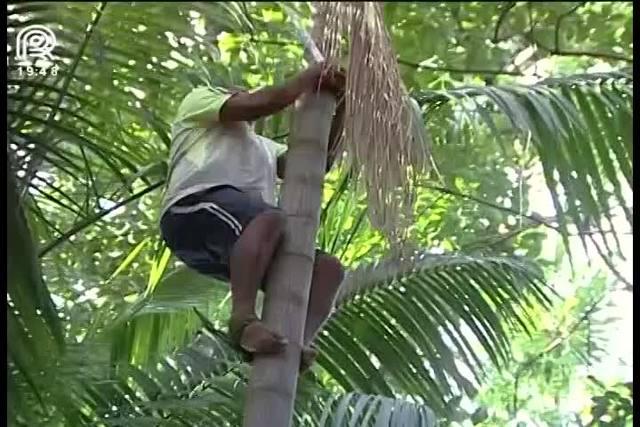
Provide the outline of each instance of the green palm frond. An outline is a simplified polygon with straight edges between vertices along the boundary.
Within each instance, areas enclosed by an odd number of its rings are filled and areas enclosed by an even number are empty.
[[[111,326],[109,333],[113,344],[111,352],[113,360],[142,364],[146,364],[188,343],[193,335],[201,326],[204,317],[212,328],[220,326],[206,317],[210,314],[222,320],[228,313],[228,307],[225,303],[229,286],[215,279],[201,275],[182,265],[164,276],[153,291],[130,305]]]
[[[325,195],[325,201],[321,210],[317,241],[318,248],[335,255],[346,265],[351,266],[355,263],[378,258],[387,248],[385,239],[375,230],[371,228],[367,214],[367,204],[366,195],[359,191],[351,170],[345,168],[334,171],[326,178],[325,189],[331,192]]]
[[[401,261],[384,261],[349,272],[337,301],[339,308],[317,340],[322,351],[319,362],[345,389],[379,394],[389,394],[392,390],[421,396],[438,414],[445,411],[445,399],[462,392],[473,395],[474,386],[460,371],[457,363],[462,362],[480,379],[483,371],[483,357],[478,345],[482,348],[493,364],[499,367],[508,359],[509,350],[508,333],[510,328],[528,330],[532,325],[528,307],[534,304],[549,306],[549,294],[540,271],[521,260],[505,258],[476,258],[461,256],[423,254]]]
[[[64,228],[43,214],[42,206],[55,206],[74,213],[80,222],[92,218],[102,199],[121,199],[141,188],[135,181],[138,177],[150,185],[154,178],[143,173],[166,158],[169,124],[176,106],[176,100],[186,92],[188,85],[181,76],[194,65],[185,56],[211,45],[195,29],[204,22],[209,34],[224,31],[251,31],[251,24],[239,3],[193,3],[186,10],[176,3],[150,5],[133,3],[107,4],[74,3],[48,4],[28,2],[9,6],[8,26],[10,45],[15,46],[15,36],[20,28],[33,24],[47,25],[56,35],[55,64],[58,68],[56,75],[20,77],[14,67],[9,77],[8,149],[16,153],[16,169],[26,172],[20,179],[22,188],[29,188],[27,196],[33,199],[35,217],[44,228],[59,234]],[[175,16],[168,27],[165,16]],[[59,184],[60,180],[66,183],[63,189]],[[49,179],[47,172],[55,174]]]
[[[382,396],[353,393],[334,397],[325,404],[322,418],[316,423],[311,425],[322,427],[335,426],[382,426],[399,427],[403,426],[430,427],[436,425],[436,416],[428,406],[401,399],[396,399]]]
[[[65,355],[57,359],[53,358],[47,369],[47,378],[41,378],[37,389],[55,404],[48,415],[37,414],[39,421],[66,420],[66,425],[145,425],[146,421],[155,420],[155,426],[164,420],[183,417],[193,421],[188,425],[215,425],[236,426],[242,409],[238,397],[246,376],[246,366],[242,366],[239,356],[232,350],[219,332],[202,328],[190,344],[158,360],[157,365],[144,367],[125,363],[113,365],[109,363],[108,343],[96,340],[69,346]],[[25,382],[20,376],[13,375],[12,379],[19,383]],[[33,393],[24,393],[21,397],[32,398]],[[66,390],[65,395],[58,392],[62,389]],[[27,415],[33,411],[23,411]]]
[[[511,128],[526,135],[530,135],[543,167],[545,181],[549,189],[557,215],[557,229],[561,232],[567,248],[570,224],[581,230],[598,230],[605,237],[605,232],[612,231],[617,251],[621,251],[616,233],[620,232],[613,219],[612,210],[619,206],[629,224],[633,225],[630,201],[632,187],[632,101],[633,80],[632,75],[620,72],[579,75],[548,79],[530,86],[509,86],[461,87],[443,91],[422,92],[415,97],[425,106],[429,115],[445,109],[451,117],[451,128],[464,128],[465,124],[475,126],[482,124],[492,131],[498,141],[502,140],[499,118],[506,117]],[[613,254],[614,250],[609,239],[604,238],[608,254]],[[443,143],[441,132],[436,139]],[[584,244],[586,237],[580,234]]]
[[[64,335],[61,323],[47,287],[44,283],[24,207],[20,201],[11,162],[7,162],[7,228],[8,232],[7,245],[8,256],[7,289],[7,340],[8,376],[20,375],[22,380],[18,382],[14,377],[9,383],[8,391],[17,406],[11,409],[20,412],[23,402],[21,389],[31,390],[36,397],[36,405],[45,408],[46,397],[36,385],[44,379],[44,372],[50,358],[60,355],[64,349]]]
[[[71,346],[65,356],[57,363],[52,363],[48,372],[55,380],[39,384],[42,391],[48,395],[61,386],[67,391],[56,403],[57,413],[50,414],[49,420],[65,421],[77,426],[98,424],[123,426],[168,425],[206,425],[235,426],[240,425],[248,368],[230,348],[220,332],[206,327],[201,329],[192,342],[168,356],[162,357],[155,366],[140,367],[128,364],[118,364],[116,370],[110,370],[104,359],[107,353],[105,345],[97,341]],[[403,399],[354,393],[332,394],[322,387],[315,376],[307,375],[301,379],[296,405],[295,426],[379,425],[402,426],[408,425],[435,426],[435,416],[428,406]]]
[[[243,64],[228,64],[221,60],[217,36],[223,33],[243,35],[235,51],[253,55],[257,64],[265,65],[263,57],[249,42],[249,35],[256,31],[281,31],[278,25],[256,28],[246,5],[240,2],[218,3],[191,3],[186,7],[180,3],[68,3],[50,4],[28,2],[10,5],[8,9],[9,46],[14,46],[18,31],[28,25],[41,23],[56,34],[55,64],[58,68],[56,75],[20,76],[11,59],[8,80],[8,151],[15,152],[21,195],[33,200],[29,213],[37,225],[38,238],[46,240],[43,253],[70,239],[72,231],[83,230],[101,218],[95,215],[104,200],[120,203],[139,193],[156,190],[165,178],[166,167],[154,167],[166,161],[169,139],[169,130],[179,99],[188,91],[191,84],[184,76],[202,67],[218,77],[225,73],[244,76],[248,68]],[[274,73],[280,79],[278,68],[291,68],[298,58],[280,58]],[[282,134],[282,117],[268,122],[276,134]],[[77,219],[71,226],[58,218],[68,212]],[[61,213],[53,218],[50,212],[55,209]]]
[[[389,396],[402,393],[418,396],[438,414],[446,414],[446,400],[462,393],[472,395],[476,392],[473,382],[482,379],[485,357],[499,368],[509,356],[508,334],[512,329],[529,330],[533,324],[528,308],[536,303],[546,308],[550,303],[549,295],[540,270],[518,259],[421,254],[401,262],[385,261],[361,267],[348,273],[337,301],[337,310],[317,339],[321,353],[317,363],[345,390]],[[126,326],[118,329],[116,345],[120,360],[133,361],[155,360],[151,356],[184,344],[189,340],[187,320],[194,315],[190,307],[194,304],[206,309],[208,302],[220,301],[227,289],[205,277],[178,268],[159,284],[152,298],[140,302],[133,316],[127,318]],[[459,363],[463,363],[476,377],[467,379],[461,371]]]
[[[28,78],[8,75],[8,152],[13,163],[8,169],[8,391],[11,414],[17,425],[239,425],[247,365],[220,330],[227,313],[227,287],[183,268],[172,267],[162,251],[144,260],[143,240],[157,241],[157,233],[146,226],[155,221],[154,205],[141,198],[161,188],[165,177],[170,124],[179,99],[190,87],[184,74],[201,66],[214,73],[225,71],[243,78],[251,73],[249,64],[224,64],[216,37],[224,31],[234,34],[236,46],[276,81],[299,64],[300,56],[293,45],[276,66],[249,44],[270,28],[241,2],[217,3],[42,3],[24,2],[10,5],[8,27],[11,46],[19,29],[30,24],[45,24],[57,34],[58,74]],[[335,312],[318,339],[321,352],[315,372],[301,380],[296,409],[297,425],[432,425],[434,413],[443,417],[461,395],[473,396],[487,360],[500,368],[509,354],[508,331],[530,328],[529,305],[549,306],[549,294],[539,270],[520,259],[421,254],[402,261],[380,260],[388,247],[368,225],[366,203],[351,186],[348,173],[329,175],[318,245],[355,268],[348,275]],[[548,79],[532,86],[467,87],[413,94],[426,111],[429,121],[441,114],[450,119],[441,129],[431,126],[435,144],[442,143],[442,132],[462,132],[473,126],[486,126],[503,145],[505,131],[530,134],[557,210],[557,228],[566,238],[573,227],[618,231],[611,211],[617,204],[632,226],[630,196],[632,168],[632,76],[621,71]],[[122,282],[92,275],[87,281],[100,282],[100,294],[114,297],[98,312],[106,318],[121,313],[114,323],[93,319],[82,342],[65,328],[74,322],[65,322],[51,300],[51,293],[74,284],[61,275],[56,284],[44,284],[39,262],[54,264],[61,259],[51,251],[81,231],[91,230],[106,239],[102,219],[116,209],[134,203],[145,226],[110,273]],[[263,126],[270,134],[281,135],[289,119],[277,115]],[[126,283],[140,299],[132,304],[119,287]],[[607,240],[608,253],[616,251],[616,241]],[[103,198],[116,204],[108,209],[101,205]],[[149,284],[145,290],[144,275],[150,267]],[[205,24],[207,35],[195,30]],[[97,242],[91,250],[104,251]],[[468,367],[474,378],[464,376]]]

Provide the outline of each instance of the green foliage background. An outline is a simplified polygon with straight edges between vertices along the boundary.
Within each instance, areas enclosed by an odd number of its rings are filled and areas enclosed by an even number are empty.
[[[388,245],[367,219],[366,190],[353,179],[345,161],[326,177],[318,245],[341,258],[350,269],[340,306],[318,341],[322,354],[313,373],[302,380],[296,408],[296,425],[433,425],[433,421],[503,426],[525,418],[538,425],[630,425],[632,401],[627,387],[575,373],[605,354],[595,315],[614,287],[633,288],[619,269],[627,248],[624,235],[631,233],[632,7],[630,2],[484,2],[442,3],[386,3],[385,18],[406,87],[419,103],[432,140],[435,171],[419,186],[411,237],[417,256],[401,262],[388,258]],[[238,425],[248,365],[230,347],[222,330],[229,309],[227,287],[185,270],[159,241],[157,209],[167,169],[170,121],[181,98],[200,77],[253,88],[282,82],[304,66],[291,9],[309,19],[309,4],[253,3],[54,3],[20,2],[8,4],[8,36],[11,47],[19,30],[30,24],[46,25],[57,34],[56,72],[30,75],[9,56],[8,89],[8,365],[10,422],[16,425]],[[571,266],[580,273],[588,256],[605,267],[593,277],[573,276],[569,292],[556,293],[555,273]],[[289,115],[287,111],[256,124],[264,135],[287,143]],[[559,409],[577,384],[588,384],[593,402],[575,414]]]

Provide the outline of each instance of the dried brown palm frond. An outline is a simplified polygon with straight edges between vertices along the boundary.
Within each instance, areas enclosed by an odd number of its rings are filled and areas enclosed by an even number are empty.
[[[367,188],[369,215],[373,225],[383,232],[393,246],[398,247],[405,239],[408,227],[411,223],[416,178],[426,171],[429,154],[419,108],[409,97],[402,83],[389,35],[384,27],[381,3],[369,2],[317,2],[313,37],[328,63],[339,64],[347,55],[346,116],[343,142],[352,165]]]

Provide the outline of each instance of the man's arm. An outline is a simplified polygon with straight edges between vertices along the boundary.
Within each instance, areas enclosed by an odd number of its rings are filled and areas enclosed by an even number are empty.
[[[301,95],[305,88],[299,76],[282,85],[263,88],[253,93],[243,92],[236,93],[225,102],[220,110],[219,117],[220,122],[251,121],[274,114],[282,110],[291,104]]]
[[[344,121],[345,105],[344,98],[338,101],[332,122],[328,145],[326,169],[326,173],[331,169],[337,153],[337,149],[344,127]],[[285,152],[277,158],[277,174],[279,178],[284,179],[284,170],[286,161],[287,153]]]
[[[267,87],[252,93],[244,92],[236,93],[225,102],[220,111],[219,118],[221,122],[248,121],[253,121],[279,112],[294,102],[301,94],[307,90],[312,90],[319,84],[324,64],[314,64],[284,84],[279,86]]]
[[[330,66],[327,70],[322,62],[311,66],[283,85],[264,88],[253,93],[239,92],[231,94],[224,89],[213,87],[198,87],[185,97],[178,109],[176,120],[194,123],[202,127],[206,127],[217,122],[253,121],[259,118],[274,114],[282,110],[294,102],[300,95],[306,91],[326,90],[335,93],[340,87],[344,87],[344,75]]]

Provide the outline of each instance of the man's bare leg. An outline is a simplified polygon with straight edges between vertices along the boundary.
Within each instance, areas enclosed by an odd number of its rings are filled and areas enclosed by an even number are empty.
[[[311,285],[311,290],[304,334],[304,348],[301,360],[301,366],[302,370],[306,369],[313,363],[316,353],[311,344],[316,335],[330,314],[333,307],[335,296],[344,277],[344,271],[338,259],[326,254],[318,253],[316,257]]]
[[[287,341],[281,336],[270,330],[261,322],[257,320],[255,309],[257,293],[268,269],[276,249],[283,235],[284,227],[284,215],[278,211],[269,211],[256,216],[244,230],[233,247],[230,258],[230,273],[232,305],[232,312],[230,322],[230,330],[232,339],[244,349],[252,353],[275,353],[283,350]]]

